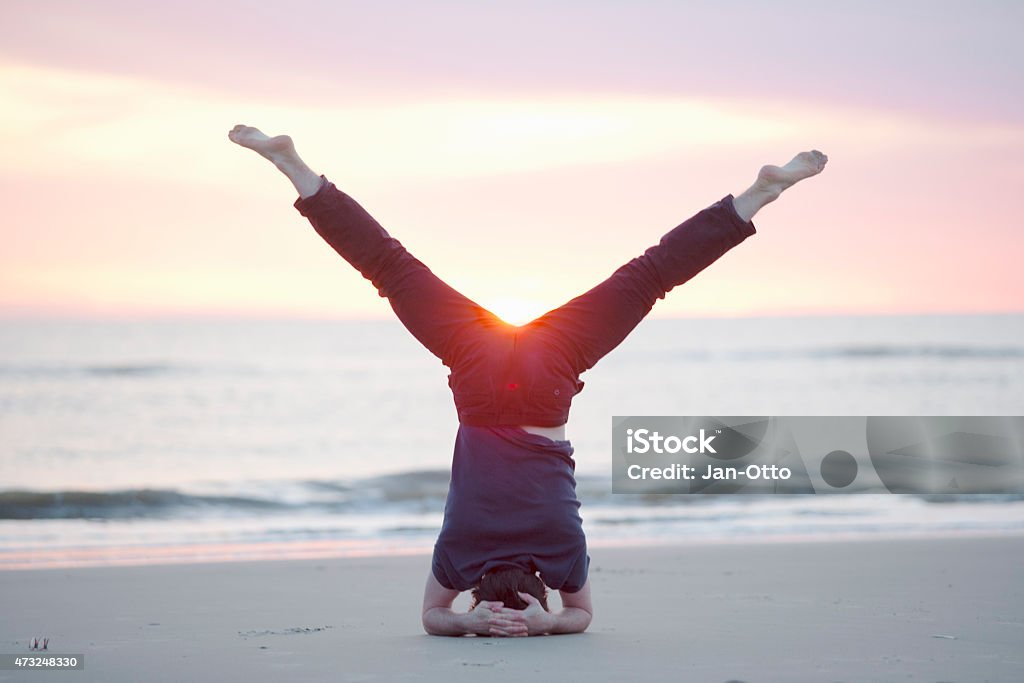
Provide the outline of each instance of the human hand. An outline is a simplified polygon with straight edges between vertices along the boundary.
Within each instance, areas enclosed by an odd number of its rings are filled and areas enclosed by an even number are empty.
[[[527,607],[522,610],[504,608],[500,611],[512,623],[514,627],[506,627],[503,635],[518,636],[541,635],[551,632],[556,617],[543,608],[537,598],[529,593],[519,592],[518,595],[527,603]]]
[[[468,632],[484,636],[507,636],[520,635],[526,635],[526,627],[507,613],[516,611],[505,609],[501,601],[480,601],[471,611],[466,614],[466,628]]]

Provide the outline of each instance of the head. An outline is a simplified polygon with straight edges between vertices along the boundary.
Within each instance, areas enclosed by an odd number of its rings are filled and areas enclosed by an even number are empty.
[[[548,611],[546,586],[536,573],[532,573],[515,566],[501,566],[486,573],[472,592],[473,606],[482,601],[499,601],[509,608],[521,610],[527,608],[527,603],[516,593],[521,592],[530,594],[537,598],[543,608]]]

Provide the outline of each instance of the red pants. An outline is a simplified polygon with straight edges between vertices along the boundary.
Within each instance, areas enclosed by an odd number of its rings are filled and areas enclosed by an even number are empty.
[[[658,243],[616,270],[610,277],[578,297],[519,328],[509,324],[447,285],[392,237],[352,198],[324,178],[318,193],[295,202],[295,207],[308,218],[318,233],[387,298],[401,322],[430,351],[452,370],[450,381],[461,421],[471,424],[529,424],[554,427],[566,422],[571,397],[583,388],[578,376],[619,345],[662,297],[674,287],[684,283],[755,232],[755,227],[737,216],[730,194],[665,234]]]

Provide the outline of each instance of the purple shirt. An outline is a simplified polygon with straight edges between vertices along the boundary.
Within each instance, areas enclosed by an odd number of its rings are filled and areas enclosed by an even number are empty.
[[[451,480],[442,528],[434,549],[432,571],[439,583],[446,588],[462,591],[475,587],[485,572],[502,565],[514,565],[531,572],[539,570],[542,581],[551,589],[575,592],[582,588],[587,579],[589,559],[575,487],[573,449],[569,441],[556,441],[510,426],[476,427],[463,424],[459,428],[454,451]]]

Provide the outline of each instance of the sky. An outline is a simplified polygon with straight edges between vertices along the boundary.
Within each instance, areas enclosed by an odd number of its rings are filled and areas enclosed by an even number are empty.
[[[449,284],[513,322],[524,322],[584,292],[701,208],[749,186],[762,164],[782,164],[799,151],[817,147],[831,157],[825,173],[793,188],[753,219],[758,233],[655,306],[655,317],[826,314],[1017,312],[1024,310],[1024,252],[1018,195],[1024,182],[1024,2],[609,2],[597,0],[497,3],[460,1],[351,3],[333,1],[148,3],[4,0],[0,10],[0,314],[118,316],[177,314],[387,318],[391,310],[370,284],[327,247],[292,206],[295,190],[271,165],[225,137],[237,122],[292,136],[306,162],[357,199],[397,238]]]

